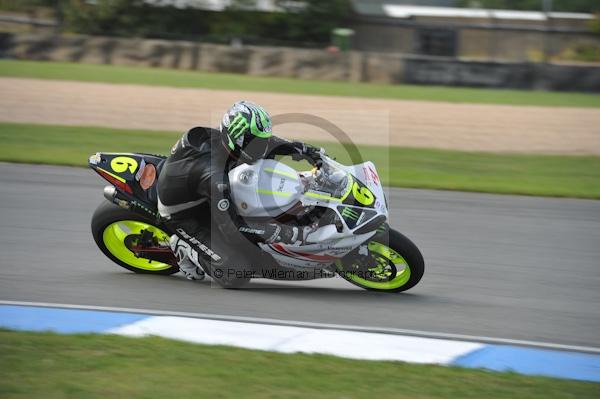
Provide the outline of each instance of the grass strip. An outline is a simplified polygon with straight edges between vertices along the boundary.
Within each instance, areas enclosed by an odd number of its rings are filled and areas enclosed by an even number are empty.
[[[594,94],[494,89],[446,87],[438,86],[371,84],[367,83],[303,80],[298,79],[250,76],[238,74],[212,73],[194,71],[139,67],[51,62],[0,60],[0,76],[13,77],[112,83],[213,89],[320,95],[409,100],[418,100],[466,103],[548,106],[577,107],[600,107],[600,96]]]
[[[6,399],[29,398],[178,398],[339,398],[531,398],[597,398],[600,394],[600,384],[448,367],[387,362],[350,360],[324,355],[282,354],[219,346],[196,345],[154,337],[144,338],[132,338],[104,335],[57,335],[49,333],[13,332],[0,330],[0,397]]]
[[[565,156],[500,154],[374,146],[359,146],[361,159],[374,161],[384,184],[399,187],[404,187],[547,196],[590,198],[600,198],[600,156]],[[44,125],[0,123],[0,161],[80,166],[87,166],[87,157],[96,152],[141,152],[166,154],[182,133],[90,127],[73,127]],[[312,143],[322,146],[342,163],[351,164],[350,158],[340,144],[330,143]]]

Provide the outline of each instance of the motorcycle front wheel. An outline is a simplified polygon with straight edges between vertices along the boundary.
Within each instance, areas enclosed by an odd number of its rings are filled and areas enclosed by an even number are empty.
[[[364,245],[352,252],[336,263],[336,271],[342,278],[359,287],[370,290],[394,293],[405,291],[418,284],[424,273],[424,261],[421,253],[415,244],[405,236],[392,229],[387,229],[383,232],[379,232]]]

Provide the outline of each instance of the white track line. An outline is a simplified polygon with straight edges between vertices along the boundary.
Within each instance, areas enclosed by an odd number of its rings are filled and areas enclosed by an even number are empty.
[[[352,331],[421,337],[493,344],[522,346],[529,347],[590,353],[600,353],[600,348],[583,346],[568,345],[534,341],[456,334],[403,329],[379,327],[375,327],[296,321],[254,317],[210,314],[129,308],[83,305],[20,301],[0,300],[0,305],[34,306],[42,307],[89,310],[134,313],[162,316],[175,316],[237,322],[268,324],[282,326],[291,326],[321,329],[332,329],[346,331]]]

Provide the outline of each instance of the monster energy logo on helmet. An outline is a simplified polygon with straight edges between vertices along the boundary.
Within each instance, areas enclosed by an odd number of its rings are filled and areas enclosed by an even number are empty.
[[[241,101],[234,104],[228,111],[223,118],[221,125],[221,129],[226,128],[231,139],[235,142],[240,141],[247,132],[254,136],[262,138],[269,138],[272,134],[272,125],[270,116],[263,108],[253,103],[245,101]],[[241,141],[238,145],[242,144]]]
[[[245,101],[241,101],[234,104],[225,114],[222,119],[220,129],[224,142],[236,155],[246,162],[252,162],[263,157],[267,153],[269,139],[272,135],[272,123],[269,114],[261,107],[256,104]]]
[[[235,118],[231,121],[229,125],[228,130],[230,136],[233,140],[237,140],[240,136],[246,132],[250,126],[244,115],[240,112],[236,114]]]

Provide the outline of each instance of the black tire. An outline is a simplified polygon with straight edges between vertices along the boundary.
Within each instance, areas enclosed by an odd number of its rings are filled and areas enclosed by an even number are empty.
[[[119,221],[128,220],[138,221],[158,227],[155,222],[150,219],[122,208],[107,201],[103,201],[98,207],[94,213],[92,218],[91,225],[92,234],[95,242],[104,255],[120,266],[133,272],[143,274],[170,275],[178,272],[180,267],[172,265],[170,268],[159,270],[146,270],[134,267],[122,261],[113,255],[108,249],[105,244],[103,237],[105,229],[112,224]]]
[[[347,273],[340,273],[338,264],[338,274],[346,280],[355,285],[368,290],[381,292],[396,293],[405,291],[413,287],[419,283],[423,276],[424,272],[424,259],[418,247],[408,238],[396,230],[388,229],[383,233],[379,233],[368,242],[375,241],[384,244],[395,251],[405,260],[407,265],[410,269],[410,277],[404,284],[399,287],[390,289],[375,288],[364,285],[350,278]],[[357,256],[355,252],[346,256],[342,261],[342,270],[347,271],[345,264],[351,262]]]

